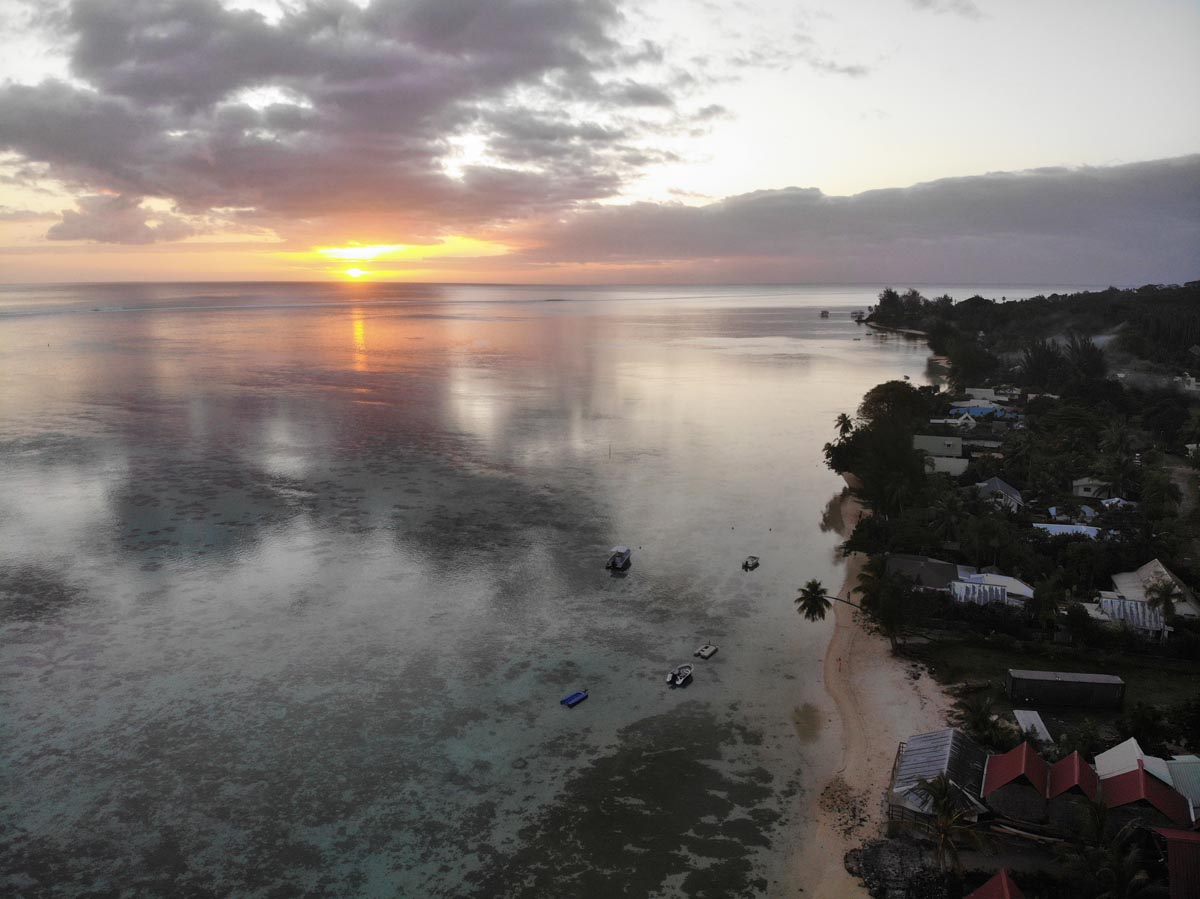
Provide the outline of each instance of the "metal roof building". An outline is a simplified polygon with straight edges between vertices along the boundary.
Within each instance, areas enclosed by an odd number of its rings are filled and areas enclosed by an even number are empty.
[[[1193,832],[1167,828],[1154,828],[1155,832],[1165,838],[1167,845],[1167,860],[1169,893],[1170,899],[1193,899],[1200,894],[1200,834]]]
[[[979,799],[987,757],[985,750],[967,736],[952,728],[912,736],[899,747],[894,765],[888,800],[890,816],[926,816],[932,813],[931,802],[919,790],[921,780],[930,781],[944,773],[960,792],[963,807],[976,814],[986,811],[986,807]]]
[[[965,899],[1024,899],[1024,895],[1013,881],[1007,869],[1003,868],[979,888],[966,896]]]

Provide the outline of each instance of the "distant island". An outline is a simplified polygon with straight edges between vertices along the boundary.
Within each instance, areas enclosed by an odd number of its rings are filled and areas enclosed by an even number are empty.
[[[959,302],[886,288],[864,321],[885,339],[926,339],[940,387],[891,380],[868,391],[855,413],[838,415],[836,438],[824,446],[826,463],[847,478],[849,501],[862,506],[843,545],[852,580],[837,598],[812,581],[796,601],[807,619],[822,618],[831,600],[859,606],[863,624],[887,639],[896,661],[895,678],[933,676],[947,693],[941,727],[900,737],[885,792],[883,827],[848,829],[867,841],[847,854],[847,867],[878,897],[900,888],[931,897],[1003,895],[1091,897],[1137,895],[1195,895],[1180,880],[1198,852],[1191,830],[1200,816],[1200,528],[1197,488],[1200,428],[1200,281],[1178,286],[1152,286],[997,302],[976,296]]]

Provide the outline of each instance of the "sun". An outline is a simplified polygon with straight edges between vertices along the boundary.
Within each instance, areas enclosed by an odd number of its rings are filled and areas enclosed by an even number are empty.
[[[350,268],[345,271],[346,275],[352,278],[359,278],[366,274],[366,271],[358,268]]]

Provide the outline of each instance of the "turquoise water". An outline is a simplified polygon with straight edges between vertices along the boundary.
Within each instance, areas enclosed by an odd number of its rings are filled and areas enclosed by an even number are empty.
[[[869,333],[848,319],[878,288],[561,288],[209,284],[0,288],[0,893],[18,896],[472,897],[747,896],[783,891],[805,780],[805,744],[793,725],[793,710],[820,697],[819,666],[831,623],[806,626],[791,608],[796,587],[811,577],[838,584],[837,537],[822,527],[822,513],[842,485],[820,462],[836,416],[887,377],[926,378],[923,344]],[[708,640],[721,646],[686,689],[666,690],[664,673]],[[634,547],[633,568],[622,578],[603,570],[608,548],[618,542]],[[585,686],[592,696],[569,712],[557,700]],[[764,560],[753,574],[739,568],[751,552]]]

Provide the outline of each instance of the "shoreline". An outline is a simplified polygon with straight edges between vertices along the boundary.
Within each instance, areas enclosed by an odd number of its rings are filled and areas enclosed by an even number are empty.
[[[887,639],[866,629],[859,613],[843,603],[834,603],[834,629],[824,657],[822,681],[835,713],[836,727],[828,728],[810,756],[812,777],[792,866],[793,880],[806,895],[832,899],[856,899],[870,895],[857,879],[844,869],[845,852],[882,833],[885,817],[883,799],[898,743],[911,735],[943,727],[952,699],[917,665],[892,656]],[[838,533],[847,538],[865,512],[860,502],[846,490],[841,501],[842,521]],[[847,558],[845,576],[837,597],[850,600],[867,556],[856,552]]]

